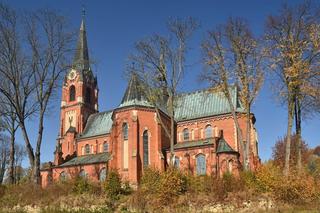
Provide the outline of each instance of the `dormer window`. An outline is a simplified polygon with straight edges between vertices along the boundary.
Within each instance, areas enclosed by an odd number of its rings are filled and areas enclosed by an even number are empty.
[[[71,87],[70,85],[69,94],[69,101],[75,101],[76,92],[75,87],[73,84]]]

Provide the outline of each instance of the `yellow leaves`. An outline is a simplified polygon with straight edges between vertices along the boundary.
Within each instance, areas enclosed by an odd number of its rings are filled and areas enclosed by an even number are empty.
[[[281,170],[270,162],[260,167],[256,174],[256,181],[254,187],[261,191],[266,192],[271,192],[276,199],[279,200],[291,203],[306,203],[311,202],[316,199],[320,192],[320,190],[316,183],[315,179],[311,175],[307,174],[297,174],[293,172],[287,177],[283,176]]]

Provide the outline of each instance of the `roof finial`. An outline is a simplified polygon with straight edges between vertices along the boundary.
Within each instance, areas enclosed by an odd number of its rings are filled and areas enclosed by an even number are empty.
[[[86,14],[85,7],[83,3],[82,5],[82,18],[84,19]]]

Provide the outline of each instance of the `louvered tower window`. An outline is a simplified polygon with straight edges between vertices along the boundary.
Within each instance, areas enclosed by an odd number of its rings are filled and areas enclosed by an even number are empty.
[[[75,101],[76,92],[75,87],[73,84],[71,87],[70,85],[69,94],[69,101]]]

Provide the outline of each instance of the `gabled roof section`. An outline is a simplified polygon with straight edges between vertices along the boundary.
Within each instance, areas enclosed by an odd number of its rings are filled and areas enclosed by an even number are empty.
[[[106,111],[104,112],[98,113],[90,115],[87,122],[86,126],[83,132],[78,139],[96,136],[110,133],[113,121],[112,119],[112,115],[113,111]]]
[[[231,153],[231,152],[235,153],[237,152],[233,150],[230,145],[226,142],[224,138],[220,138],[218,142],[217,153]]]
[[[138,78],[137,74],[133,73],[132,73],[128,86],[122,99],[121,103],[118,108],[126,107],[131,106],[139,106],[152,107],[152,104],[147,101],[147,99],[144,94],[143,89],[144,91],[143,82]]]
[[[109,158],[111,157],[110,153],[100,153],[98,154],[94,154],[78,156],[56,167],[74,166],[90,164],[103,163],[104,163],[111,159]]]
[[[194,119],[204,117],[215,115],[223,114],[231,112],[228,102],[223,93],[219,91],[215,91],[212,89],[208,89],[206,90],[202,90],[191,93],[183,94],[177,96],[176,98],[175,121],[181,121]],[[230,89],[230,93],[232,97],[232,101],[235,107],[237,112],[245,112],[239,101],[237,87],[233,85]]]

